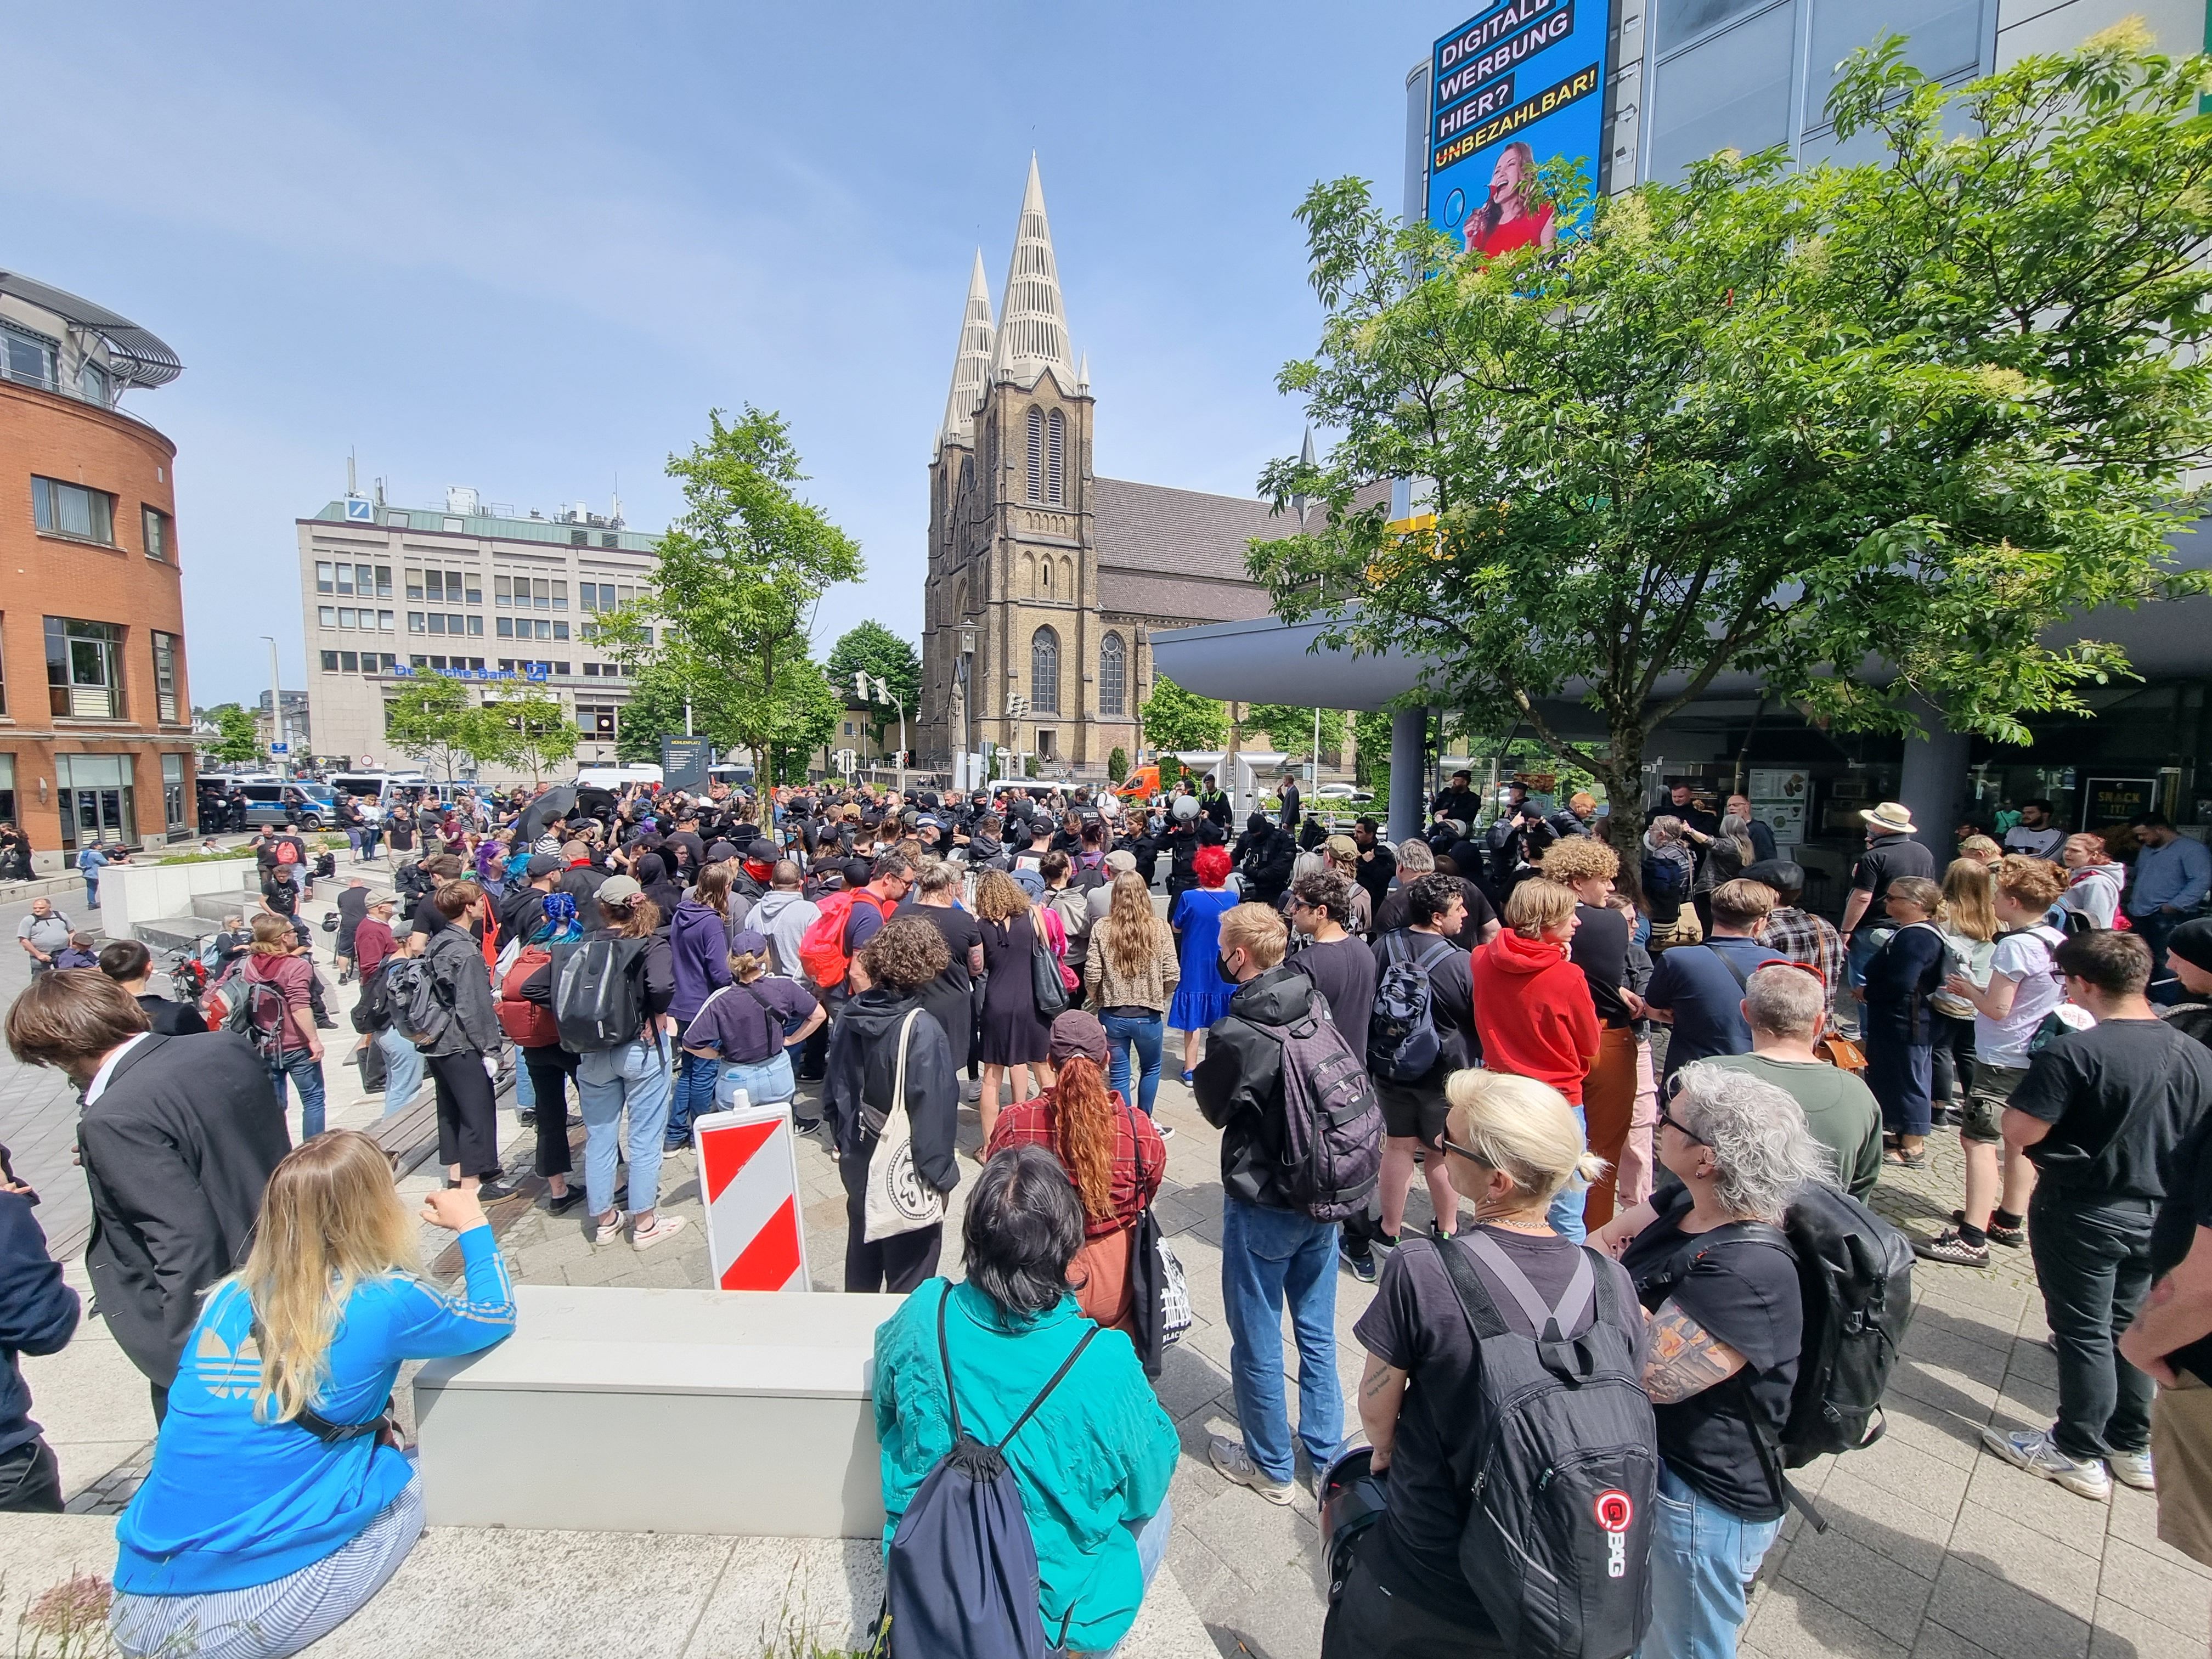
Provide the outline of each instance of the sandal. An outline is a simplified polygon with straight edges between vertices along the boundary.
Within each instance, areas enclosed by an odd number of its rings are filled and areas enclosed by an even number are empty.
[[[1887,1149],[1883,1160],[1885,1164],[1912,1170],[1920,1170],[1927,1164],[1927,1155],[1924,1150],[1910,1153],[1900,1145]]]

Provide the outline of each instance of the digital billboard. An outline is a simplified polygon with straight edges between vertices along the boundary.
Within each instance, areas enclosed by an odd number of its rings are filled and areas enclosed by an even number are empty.
[[[1593,191],[1596,188],[1603,118],[1610,0],[1499,0],[1434,44],[1431,80],[1426,205],[1430,222],[1457,236],[1467,251],[1495,254],[1532,244],[1547,246],[1570,229],[1543,196],[1537,169],[1557,156],[1579,164]]]

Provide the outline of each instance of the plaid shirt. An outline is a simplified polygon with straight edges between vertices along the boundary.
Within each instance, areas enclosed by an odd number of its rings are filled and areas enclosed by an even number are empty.
[[[1778,954],[1818,969],[1824,979],[1827,1006],[1832,1013],[1837,992],[1844,979],[1846,951],[1838,931],[1826,921],[1794,907],[1782,907],[1770,912],[1760,936],[1763,943]]]
[[[1115,1126],[1111,1180],[1112,1213],[1104,1218],[1085,1216],[1087,1240],[1105,1237],[1133,1225],[1156,1194],[1164,1171],[1165,1148],[1150,1119],[1127,1108],[1119,1091],[1108,1091]],[[1036,1146],[1059,1158],[1049,1109],[1054,1092],[1048,1089],[1028,1101],[1001,1110],[985,1153],[985,1158],[1010,1146]]]

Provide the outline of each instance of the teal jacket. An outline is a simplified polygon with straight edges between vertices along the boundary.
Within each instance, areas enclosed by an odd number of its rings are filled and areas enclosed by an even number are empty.
[[[1066,1644],[1073,1650],[1109,1650],[1126,1633],[1138,1613],[1144,1589],[1131,1523],[1148,1520],[1164,1503],[1180,1448],[1175,1427],[1152,1390],[1127,1334],[1103,1331],[1005,1453],[1018,1482],[1041,1568],[1040,1611],[1048,1638],[1056,1638],[1071,1607]],[[947,1339],[964,1429],[994,1444],[1057,1370],[1090,1324],[1070,1295],[1055,1309],[1024,1325],[1010,1325],[981,1291],[938,1279],[921,1285],[876,1333],[873,1392],[882,1461],[886,1548],[915,1493],[954,1440],[934,1326],[939,1299],[951,1296]]]

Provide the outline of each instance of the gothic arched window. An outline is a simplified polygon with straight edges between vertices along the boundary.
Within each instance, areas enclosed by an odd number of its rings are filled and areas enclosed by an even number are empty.
[[[1101,643],[1098,677],[1098,711],[1101,715],[1120,716],[1125,714],[1127,655],[1124,641],[1118,633],[1108,632]]]
[[[1065,440],[1065,420],[1062,411],[1055,410],[1050,413],[1047,423],[1046,453],[1046,499],[1053,506],[1065,505],[1066,498],[1064,467]]]
[[[1030,703],[1032,713],[1057,714],[1060,711],[1060,644],[1056,632],[1048,626],[1038,629],[1031,639]]]
[[[1032,502],[1042,502],[1044,499],[1044,417],[1041,410],[1032,407],[1027,416],[1027,499]]]
[[[1052,593],[1054,582],[1054,561],[1048,556],[1041,562],[1040,590],[1045,595],[1048,596]]]

